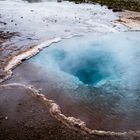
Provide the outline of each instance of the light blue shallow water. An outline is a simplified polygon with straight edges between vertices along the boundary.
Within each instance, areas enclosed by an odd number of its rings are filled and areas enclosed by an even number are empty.
[[[75,102],[78,102],[77,108],[80,109],[81,103],[85,105],[84,114],[84,118],[86,121],[88,117],[89,126],[92,124],[96,128],[109,130],[113,129],[119,131],[130,130],[132,127],[132,130],[136,130],[140,129],[140,62],[140,32],[127,32],[125,33],[119,33],[106,35],[102,37],[91,35],[63,40],[63,41],[52,45],[45,49],[37,55],[29,60],[27,63],[34,65],[43,75],[39,80],[32,81],[33,84],[40,84],[40,88],[41,87],[46,88],[46,90],[50,87],[60,94],[60,96],[65,94],[71,96]],[[50,93],[55,95],[54,91]],[[79,116],[82,118],[83,113]],[[97,120],[100,118],[99,123]]]
[[[97,38],[89,36],[80,38],[79,37],[63,41],[59,43],[53,45],[47,48],[35,57],[29,60],[32,63],[40,67],[46,71],[50,71],[60,76],[63,80],[67,77],[70,81],[68,82],[75,82],[78,84],[84,84],[91,85],[95,87],[100,87],[106,84],[112,83],[116,84],[120,83],[123,87],[132,88],[138,88],[140,84],[140,67],[139,69],[140,61],[140,41],[139,39],[140,35],[139,31],[134,33],[125,33],[111,34],[101,38]],[[63,79],[64,75],[65,78]],[[62,78],[61,76],[62,73]]]

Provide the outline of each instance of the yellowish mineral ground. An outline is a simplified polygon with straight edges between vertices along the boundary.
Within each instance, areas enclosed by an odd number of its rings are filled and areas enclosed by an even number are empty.
[[[127,28],[128,26],[130,30],[140,31],[140,12],[126,11],[120,13],[120,17],[118,21],[117,19],[118,22],[122,23],[122,24],[127,26]]]

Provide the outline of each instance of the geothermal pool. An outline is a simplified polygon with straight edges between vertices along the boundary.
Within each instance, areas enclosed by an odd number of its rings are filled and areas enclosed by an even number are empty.
[[[121,33],[111,33],[107,35],[97,36],[93,34],[81,37],[75,37],[70,39],[66,39],[58,43],[52,45],[46,48],[37,55],[21,65],[15,69],[14,75],[10,81],[19,81],[20,83],[29,84],[33,85],[38,88],[49,98],[55,100],[55,102],[59,104],[62,110],[62,112],[68,116],[73,116],[82,120],[86,122],[87,126],[93,129],[119,131],[140,130],[140,58],[140,32],[125,32]]]

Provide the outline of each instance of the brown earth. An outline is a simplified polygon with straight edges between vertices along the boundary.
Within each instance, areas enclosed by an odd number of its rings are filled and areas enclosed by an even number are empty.
[[[55,119],[51,116],[47,107],[36,99],[32,97],[30,91],[22,87],[0,87],[0,140],[71,140],[94,140],[92,139],[99,140],[121,140],[124,138],[118,138],[107,136],[94,136],[94,137],[90,135],[84,134],[79,131],[74,130],[69,128],[65,125]],[[136,135],[133,140],[138,140]]]

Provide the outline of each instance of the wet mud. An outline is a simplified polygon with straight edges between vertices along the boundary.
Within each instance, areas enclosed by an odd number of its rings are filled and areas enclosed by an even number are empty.
[[[31,96],[31,91],[22,87],[16,86],[12,87],[8,86],[10,87],[0,87],[0,140],[12,140],[10,139],[19,140],[52,140],[50,139],[55,140],[61,139],[62,140],[70,139],[74,140],[85,139],[90,139],[92,138],[87,138],[87,136],[77,131],[70,129],[61,122],[58,121],[51,116],[48,108],[41,102]]]

